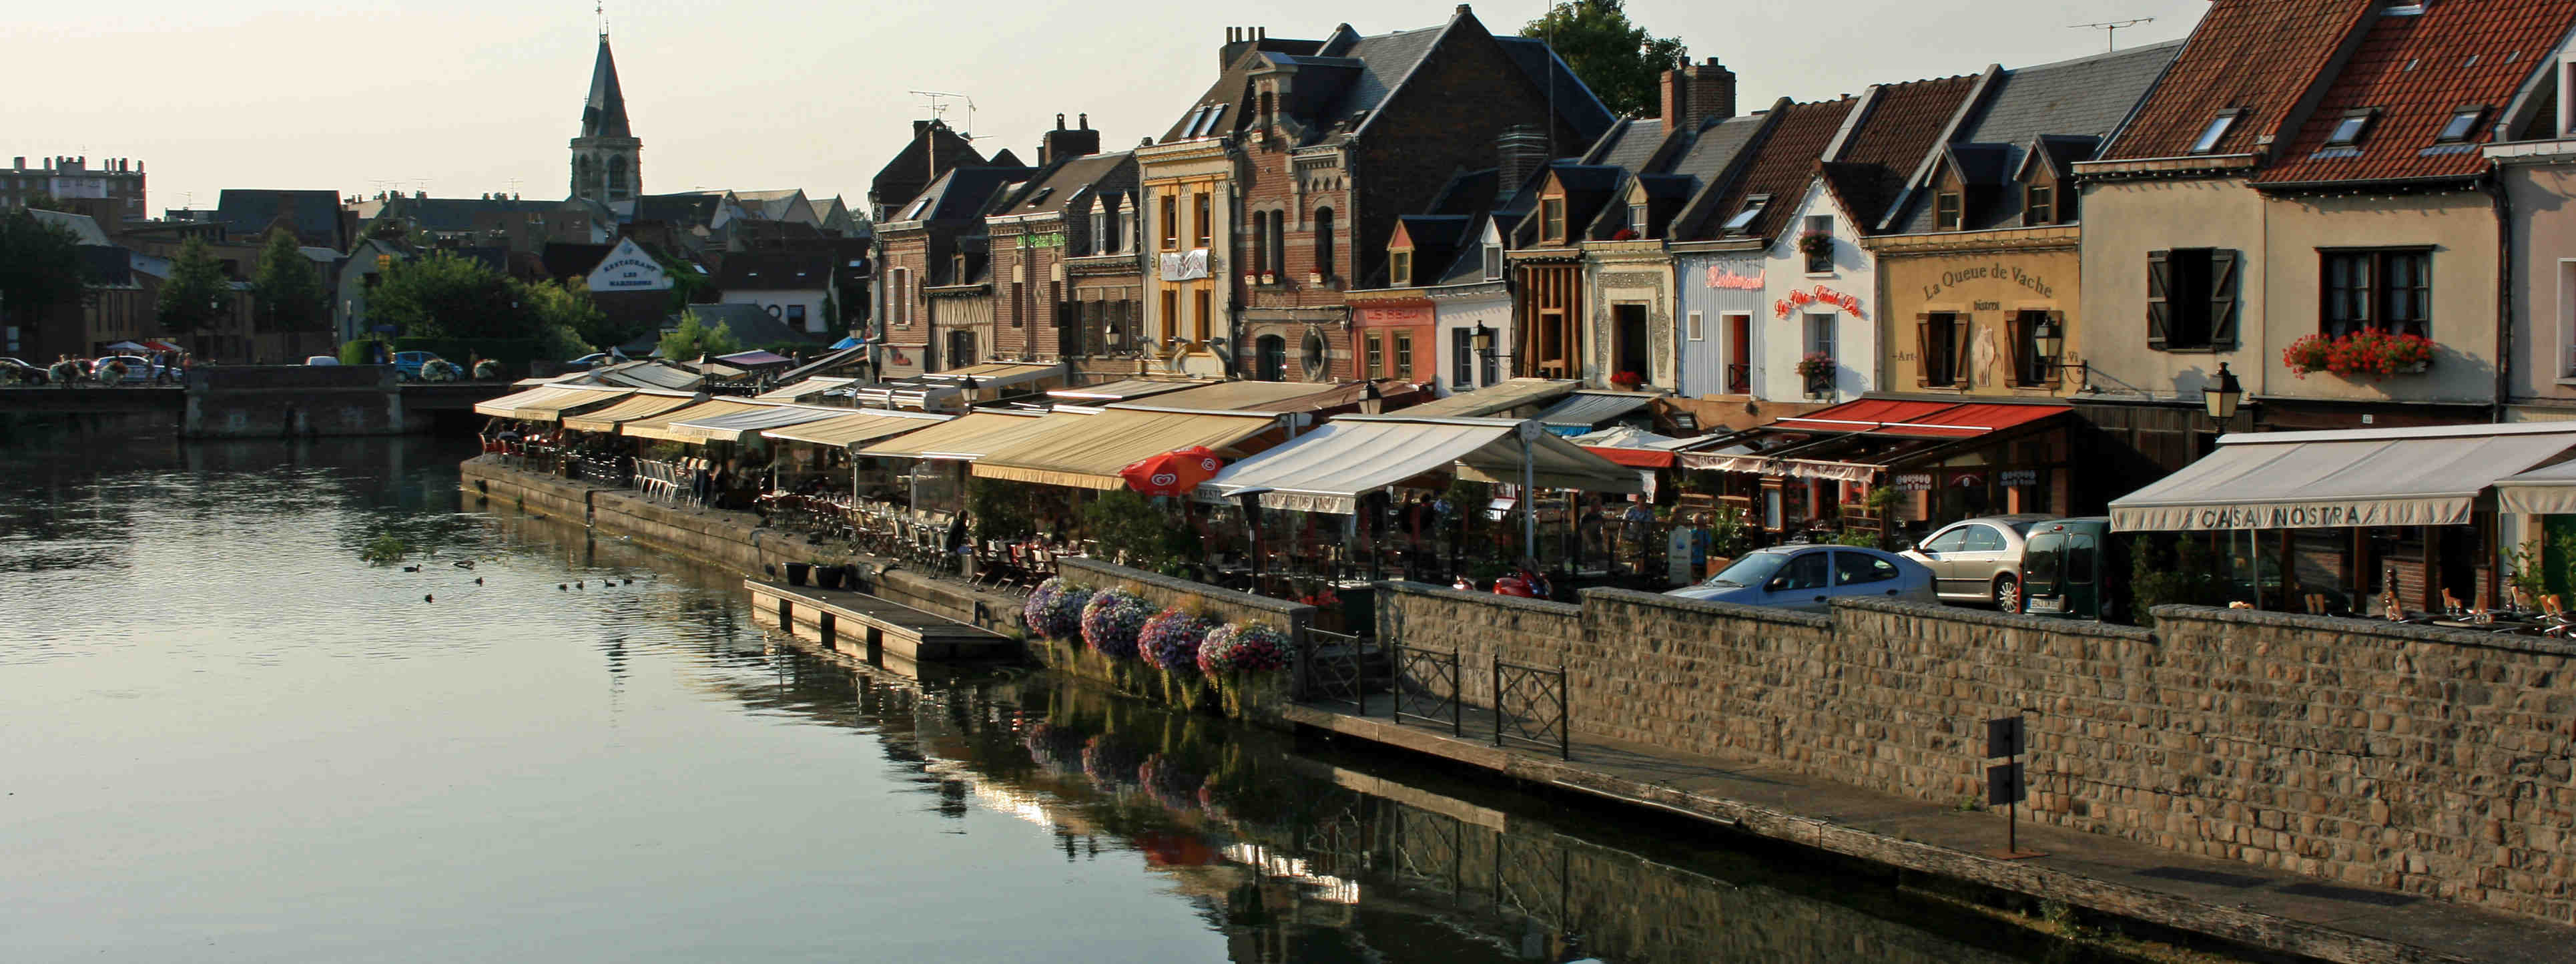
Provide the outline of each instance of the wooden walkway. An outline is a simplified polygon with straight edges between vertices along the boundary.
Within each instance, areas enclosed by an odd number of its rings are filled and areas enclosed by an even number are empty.
[[[1015,639],[860,592],[804,586],[759,579],[744,580],[752,597],[754,622],[874,663],[888,656],[915,663],[945,660],[1002,659],[1019,655],[1022,645]]]

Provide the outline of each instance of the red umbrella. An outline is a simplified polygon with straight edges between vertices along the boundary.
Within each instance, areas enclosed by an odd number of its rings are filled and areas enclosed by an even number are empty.
[[[1123,468],[1119,473],[1132,489],[1150,496],[1179,496],[1189,494],[1200,484],[1215,476],[1222,467],[1221,458],[1204,446],[1195,446],[1146,458]]]

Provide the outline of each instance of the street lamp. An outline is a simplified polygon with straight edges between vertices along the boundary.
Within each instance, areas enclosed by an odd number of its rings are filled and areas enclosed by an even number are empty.
[[[1484,362],[1479,371],[1480,382],[1490,383],[1499,379],[1498,360],[1513,356],[1497,351],[1498,332],[1480,320],[1471,333],[1471,342],[1475,352]]]
[[[2063,361],[2065,330],[2063,322],[2052,317],[2035,323],[2032,330],[2039,370],[2036,374],[2044,378],[2054,375],[2062,379],[2063,374],[2069,367],[2080,372],[2078,386],[2089,390],[2089,362],[2068,364]]]
[[[2226,363],[2222,362],[2214,382],[2203,389],[2205,410],[2222,430],[2233,419],[2242,403],[2244,394],[2238,379],[2229,370]]]

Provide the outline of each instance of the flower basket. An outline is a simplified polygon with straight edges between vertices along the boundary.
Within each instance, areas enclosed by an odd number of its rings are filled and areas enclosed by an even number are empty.
[[[1201,643],[1216,625],[1214,620],[1176,606],[1164,610],[1147,621],[1138,633],[1138,654],[1147,664],[1171,672],[1195,672]]]
[[[2303,378],[2309,373],[2328,370],[2330,350],[2335,340],[2323,334],[2311,334],[2299,338],[2283,349],[2283,363],[2297,376]]]
[[[1084,605],[1080,622],[1082,639],[1092,651],[1114,660],[1135,659],[1138,654],[1138,634],[1154,613],[1149,603],[1136,593],[1125,589],[1108,589],[1095,594]]]
[[[2396,375],[2421,373],[2430,367],[2436,348],[2430,339],[2414,334],[2393,334],[2380,329],[2363,329],[2337,337],[2307,335],[2283,350],[2284,363],[2298,377],[2321,370],[2346,378],[2380,379]]]
[[[1060,576],[1045,581],[1031,594],[1023,608],[1023,617],[1031,633],[1046,639],[1073,640],[1081,638],[1084,609],[1094,594],[1090,588],[1069,583]]]
[[[1642,374],[1634,371],[1625,371],[1613,375],[1610,380],[1613,385],[1622,391],[1633,391],[1644,383],[1644,378]]]
[[[1799,252],[1811,258],[1817,258],[1827,256],[1833,252],[1834,240],[1832,234],[1825,232],[1811,232],[1801,234],[1796,243]]]

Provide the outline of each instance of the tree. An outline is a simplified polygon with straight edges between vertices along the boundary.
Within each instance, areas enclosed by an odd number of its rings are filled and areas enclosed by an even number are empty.
[[[575,278],[567,282],[544,281],[527,285],[524,300],[533,306],[536,319],[542,327],[564,327],[589,350],[606,350],[623,345],[651,333],[655,326],[649,319],[613,319],[595,305],[585,279]]]
[[[523,306],[521,285],[481,262],[449,251],[436,251],[427,256],[391,264],[369,297],[370,319],[377,324],[391,324],[405,337],[470,339],[528,337],[530,310]]]
[[[1525,25],[1520,36],[1547,40],[1575,73],[1615,116],[1641,118],[1659,111],[1661,74],[1675,65],[1685,50],[1679,38],[1657,38],[1628,20],[1622,0],[1561,0],[1544,16]]]
[[[186,334],[211,327],[226,315],[234,291],[231,281],[201,239],[192,237],[185,242],[172,264],[171,272],[162,285],[156,303],[156,317],[163,328],[172,333]]]
[[[687,312],[677,329],[662,338],[658,347],[663,358],[675,361],[690,361],[702,357],[714,357],[741,351],[741,346],[730,329],[720,325],[712,328],[703,325],[694,312]]]
[[[265,331],[309,331],[323,328],[328,319],[328,303],[318,271],[291,234],[282,230],[272,232],[261,255],[252,291]]]
[[[47,311],[80,297],[87,271],[75,236],[67,229],[42,221],[23,208],[0,215],[0,318],[29,327]]]

